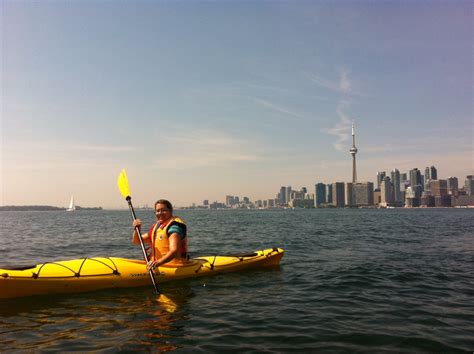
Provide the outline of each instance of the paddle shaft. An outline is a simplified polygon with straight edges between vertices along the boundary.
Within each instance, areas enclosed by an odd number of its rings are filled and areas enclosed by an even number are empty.
[[[134,229],[136,229],[140,242],[144,258],[147,264],[148,264],[149,260],[144,244],[140,229],[137,227]],[[150,269],[149,272],[152,283],[156,292],[156,294],[160,294],[154,275],[153,270]],[[128,196],[126,199],[128,203],[131,214],[134,221],[137,219],[131,200],[131,197]]]

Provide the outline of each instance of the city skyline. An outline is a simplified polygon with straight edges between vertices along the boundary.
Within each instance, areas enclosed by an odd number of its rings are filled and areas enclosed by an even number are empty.
[[[330,3],[313,1],[249,2],[103,2],[25,2],[1,1],[1,66],[0,205],[45,205],[67,206],[73,194],[78,205],[114,209],[127,207],[115,185],[120,170],[127,169],[134,203],[152,205],[157,198],[167,198],[180,207],[207,199],[219,200],[229,193],[261,199],[269,198],[283,185],[312,187],[318,182],[351,181],[351,124],[354,120],[357,132],[357,181],[374,181],[377,171],[404,171],[436,165],[439,179],[456,176],[461,180],[473,173],[472,1],[413,3],[385,2],[374,6],[372,1]]]
[[[307,185],[295,188],[291,185],[281,186],[279,191],[274,198],[252,199],[248,194],[241,196],[229,194],[225,195],[225,201],[219,200],[213,200],[206,199],[201,203],[193,203],[193,206],[208,206],[213,204],[219,207],[229,206],[242,204],[243,205],[257,204],[263,202],[274,202],[272,207],[279,206],[288,206],[290,200],[289,196],[292,192],[296,194],[296,199],[310,199],[314,202],[314,206],[318,206],[318,186],[322,185],[325,189],[324,194],[327,194],[327,186],[338,186],[343,189],[342,193],[347,199],[347,189],[349,184],[350,189],[358,187],[364,189],[370,188],[372,193],[381,193],[381,188],[384,188],[383,184],[384,180],[391,183],[391,191],[393,200],[389,201],[390,205],[404,206],[405,202],[405,192],[407,187],[413,187],[421,183],[423,192],[428,191],[430,194],[430,186],[429,182],[437,182],[439,188],[439,183],[446,183],[446,193],[451,193],[451,191],[460,191],[467,192],[467,195],[473,195],[472,182],[467,191],[465,184],[473,179],[473,175],[469,175],[464,177],[451,176],[446,179],[437,179],[437,169],[434,165],[425,167],[425,172],[429,169],[434,172],[435,176],[418,174],[422,179],[413,181],[408,179],[409,173],[402,173],[396,168],[390,171],[390,176],[386,175],[386,171],[378,171],[374,182],[370,181],[359,182],[335,181],[329,183],[315,182],[309,189]],[[356,205],[355,201],[344,199],[333,205],[342,204],[345,206]],[[369,198],[366,202],[367,205],[377,206],[380,202]],[[420,172],[419,168],[414,168],[408,172]],[[332,204],[332,202],[328,203],[327,196],[322,204]],[[305,206],[299,205],[297,207],[311,207],[309,204]],[[379,174],[383,175],[379,181]],[[403,174],[406,178],[400,178]],[[474,201],[468,205],[474,205]],[[450,186],[451,182],[455,186]]]

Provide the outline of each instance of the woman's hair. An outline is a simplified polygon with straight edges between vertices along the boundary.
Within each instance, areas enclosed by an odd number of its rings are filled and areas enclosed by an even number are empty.
[[[154,206],[156,210],[156,205],[158,204],[162,204],[166,205],[167,208],[171,211],[173,211],[173,208],[171,202],[168,202],[170,201],[163,199],[159,199],[161,200],[156,201]]]

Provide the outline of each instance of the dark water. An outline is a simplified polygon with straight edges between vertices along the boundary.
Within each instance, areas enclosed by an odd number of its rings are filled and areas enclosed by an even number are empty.
[[[474,210],[458,209],[345,210],[181,211],[177,213],[187,221],[190,229],[190,248],[194,256],[253,250],[277,246],[287,251],[280,268],[244,272],[163,284],[160,288],[167,298],[156,298],[151,287],[2,301],[0,305],[0,352],[92,351],[103,352],[220,352],[231,351],[265,353],[303,352],[450,353],[474,351]],[[131,223],[128,211],[84,212],[75,213],[55,212],[0,212],[0,264],[27,264],[89,256],[113,256],[140,258],[140,248],[130,245]],[[139,216],[150,224],[153,216],[151,211],[138,211]]]

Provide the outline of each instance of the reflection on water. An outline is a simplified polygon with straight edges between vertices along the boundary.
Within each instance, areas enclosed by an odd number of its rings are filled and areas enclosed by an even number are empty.
[[[170,287],[166,289],[166,295],[155,295],[149,288],[123,289],[65,296],[39,296],[15,300],[2,301],[0,308],[0,346],[2,351],[19,350],[87,351],[114,348],[121,351],[138,350],[145,347],[149,347],[161,352],[173,350],[178,347],[168,340],[181,329],[178,322],[187,316],[181,309],[185,308],[187,301],[193,296],[191,288],[181,283],[180,288]]]

